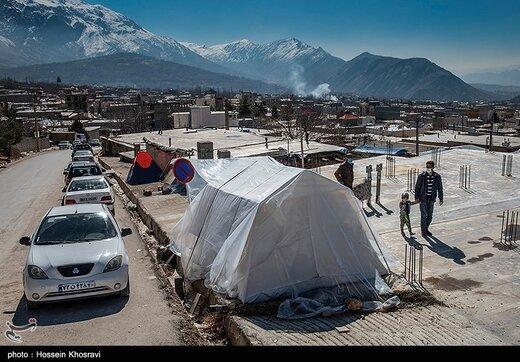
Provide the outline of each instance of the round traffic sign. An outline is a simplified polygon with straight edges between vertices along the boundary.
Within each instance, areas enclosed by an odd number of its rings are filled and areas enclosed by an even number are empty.
[[[184,183],[189,183],[193,178],[195,174],[195,170],[193,166],[189,160],[182,158],[178,158],[174,163],[173,168],[173,172],[175,177],[179,182]]]

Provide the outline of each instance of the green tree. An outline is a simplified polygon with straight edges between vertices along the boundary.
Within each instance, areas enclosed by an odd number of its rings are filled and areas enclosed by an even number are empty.
[[[253,115],[255,118],[259,118],[264,117],[266,113],[266,109],[264,105],[261,103],[257,104],[255,104],[251,107],[251,111]]]
[[[240,117],[244,118],[245,117],[249,117],[251,114],[251,110],[250,105],[247,99],[247,97],[242,97],[240,102],[238,112]]]
[[[273,119],[278,119],[279,116],[278,111],[278,107],[275,105],[274,104],[271,110],[271,115]]]
[[[83,124],[78,120],[75,120],[71,126],[70,128],[69,126],[69,131],[78,133],[82,133],[84,134],[85,132]]]
[[[16,112],[14,108],[9,106],[6,102],[0,105],[0,152],[5,155],[10,159],[12,156],[12,147],[16,144],[22,140],[23,132],[23,127],[20,121],[16,119]]]

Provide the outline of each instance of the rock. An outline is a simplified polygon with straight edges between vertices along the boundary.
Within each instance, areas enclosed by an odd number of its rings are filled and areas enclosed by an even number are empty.
[[[345,304],[347,307],[349,311],[359,311],[363,307],[363,303],[361,300],[353,298],[348,298],[345,302]]]

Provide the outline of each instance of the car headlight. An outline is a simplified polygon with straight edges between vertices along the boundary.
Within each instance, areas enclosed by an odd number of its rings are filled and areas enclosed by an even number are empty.
[[[27,269],[28,271],[29,276],[33,279],[48,279],[48,277],[42,269],[37,266],[31,265],[29,265]]]
[[[103,272],[109,272],[114,271],[120,268],[122,264],[122,257],[123,256],[119,255],[110,260],[107,264]]]

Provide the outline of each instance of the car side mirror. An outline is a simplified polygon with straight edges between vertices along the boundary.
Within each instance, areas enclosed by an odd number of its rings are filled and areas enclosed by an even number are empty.
[[[132,234],[132,230],[129,228],[122,228],[121,231],[121,236],[124,237]]]
[[[22,245],[26,246],[30,246],[31,242],[30,237],[26,236],[23,236],[25,237],[20,238],[19,243]]]

